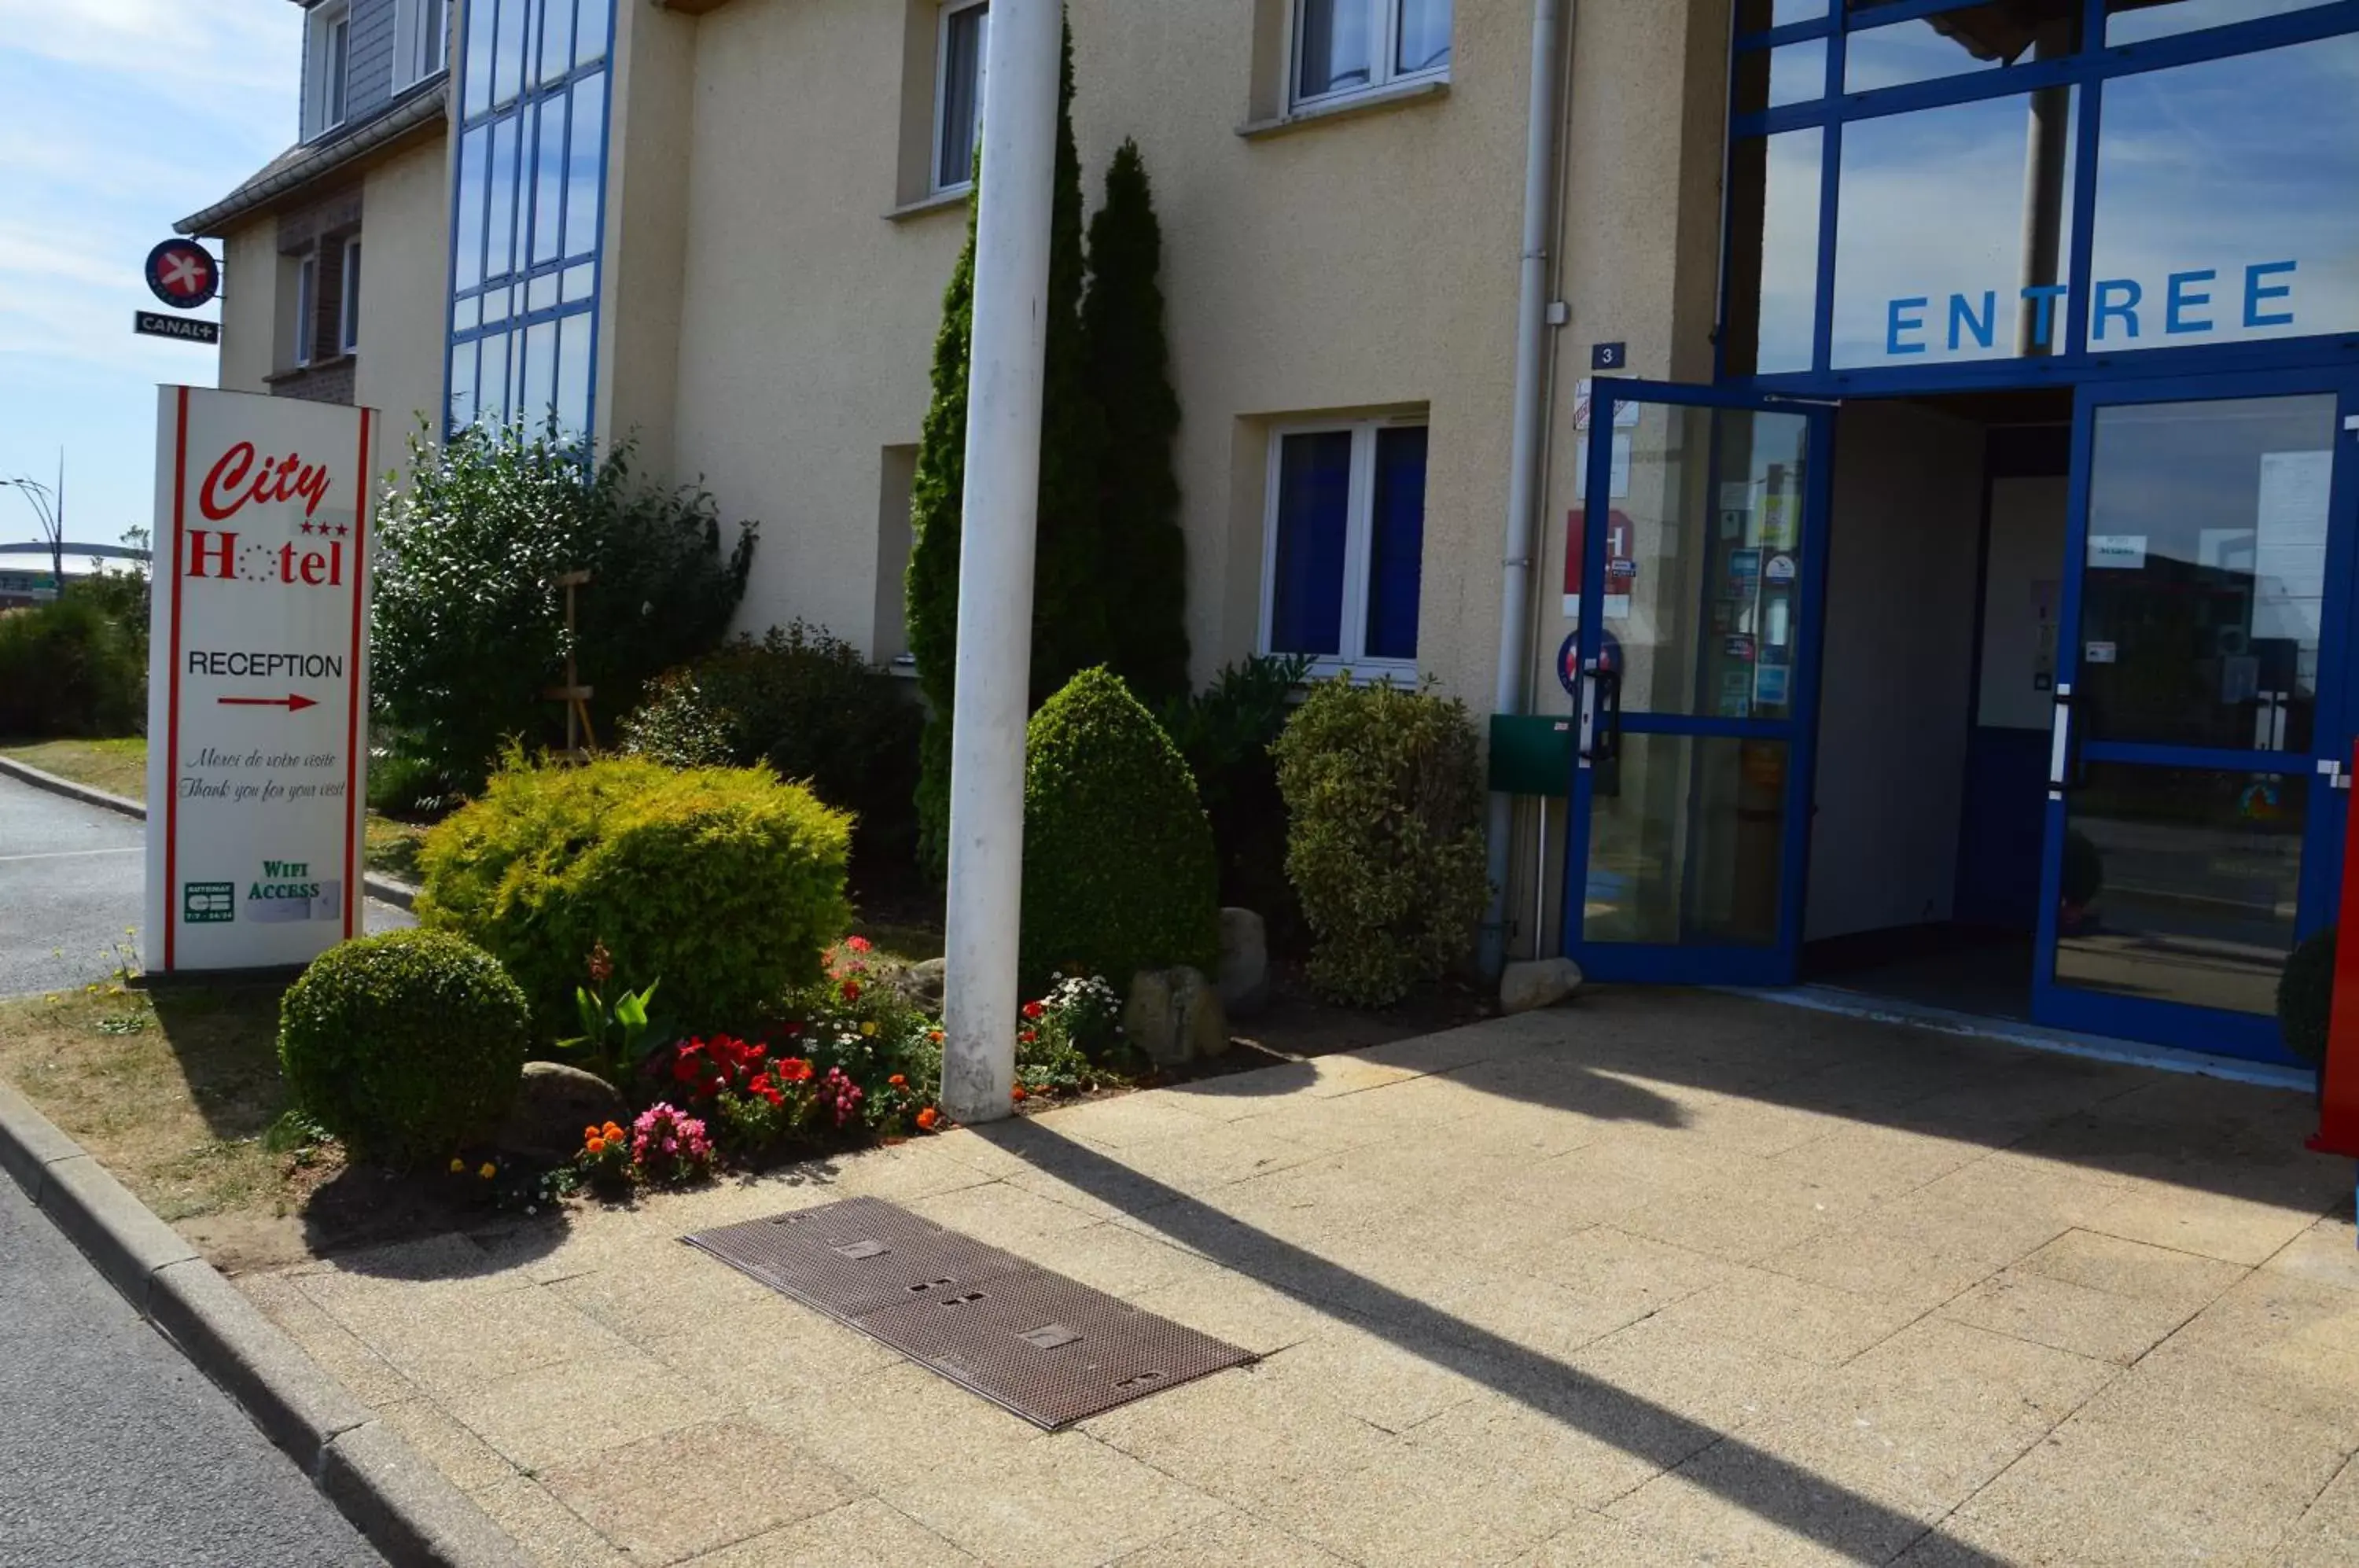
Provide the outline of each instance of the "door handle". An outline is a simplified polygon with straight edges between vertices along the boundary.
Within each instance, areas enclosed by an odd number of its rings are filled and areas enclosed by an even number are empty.
[[[1618,760],[1622,751],[1622,718],[1621,677],[1617,669],[1605,667],[1599,670],[1596,676],[1604,713],[1603,744],[1597,748],[1598,760]]]
[[[2061,800],[2064,793],[2071,785],[2071,739],[2073,707],[2071,682],[2060,681],[2055,685],[2051,726],[2051,743],[2049,780],[2049,800]]]
[[[1596,708],[1597,673],[1595,660],[1583,664],[1579,681],[1579,709],[1576,749],[1577,766],[1580,769],[1589,769],[1594,762],[1593,745]]]

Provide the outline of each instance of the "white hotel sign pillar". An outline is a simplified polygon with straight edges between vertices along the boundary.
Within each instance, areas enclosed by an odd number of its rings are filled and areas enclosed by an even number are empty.
[[[145,965],[152,973],[299,965],[360,930],[366,738],[365,590],[374,415],[367,409],[205,389],[160,387],[150,643]]]

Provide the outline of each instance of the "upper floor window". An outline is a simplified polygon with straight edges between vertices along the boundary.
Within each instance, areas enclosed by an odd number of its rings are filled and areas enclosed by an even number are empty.
[[[397,92],[444,69],[448,24],[447,0],[396,0],[394,73],[393,87]]]
[[[360,290],[362,243],[356,235],[342,242],[341,295],[337,340],[340,352],[349,354],[357,352],[360,317]]]
[[[934,190],[941,192],[962,189],[972,181],[976,147],[980,144],[989,0],[947,0],[941,9],[936,104]]]
[[[1414,670],[1419,610],[1428,431],[1424,423],[1363,422],[1286,430],[1273,441],[1266,522],[1261,648],[1270,653],[1310,655],[1321,669]]]
[[[306,17],[307,66],[306,78],[309,87],[306,97],[303,133],[307,140],[343,123],[349,106],[350,15],[348,4],[320,4]]]
[[[1452,0],[1296,0],[1292,101],[1297,105],[1323,102],[1408,82],[1446,76],[1451,60]]]

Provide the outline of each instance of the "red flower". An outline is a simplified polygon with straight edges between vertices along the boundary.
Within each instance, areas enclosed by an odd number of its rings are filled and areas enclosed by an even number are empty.
[[[916,1125],[920,1130],[931,1131],[940,1120],[939,1112],[933,1106],[926,1106],[918,1112],[915,1118]]]
[[[1045,1009],[1039,1000],[1027,1001],[1021,1009],[1023,1017],[1028,1019],[1036,1020],[1042,1017]]]
[[[861,987],[856,980],[846,979],[842,985],[842,996],[843,1000],[847,1002],[856,1001],[861,994]]]
[[[858,935],[853,935],[846,938],[845,946],[854,953],[864,953],[872,951],[872,944],[864,938]]]
[[[1027,1097],[1027,1093],[1022,1085],[1018,1084],[1013,1087],[1011,1094],[1011,1101],[1020,1102]]]
[[[1037,1040],[1037,1031],[1027,1029],[1019,1032],[1018,1038],[1020,1042],[1027,1044],[1034,1043]]]
[[[896,1073],[887,1078],[889,1086],[896,1088],[907,1088],[906,1075]]]
[[[808,1060],[793,1057],[788,1057],[780,1060],[775,1066],[774,1071],[777,1080],[791,1083],[800,1083],[812,1078],[812,1065]]]

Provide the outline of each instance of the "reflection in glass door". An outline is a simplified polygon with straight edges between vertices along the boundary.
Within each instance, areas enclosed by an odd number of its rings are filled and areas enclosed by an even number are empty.
[[[1599,978],[1766,984],[1791,980],[1797,953],[1817,618],[1830,420],[1824,407],[1687,387],[1600,379],[1593,400],[1584,493],[1584,555],[1581,631],[1581,734],[1566,884],[1568,951]]]
[[[2047,883],[2035,1007],[2042,1020],[2207,1051],[2264,1058],[2280,1054],[2273,1005],[2284,961],[2298,939],[2331,917],[2346,796],[2335,788],[2350,760],[2351,720],[2343,706],[2352,543],[2350,476],[2335,473],[2350,397],[2336,378],[2295,376],[2083,388],[2075,431],[2075,505],[2050,779]]]

